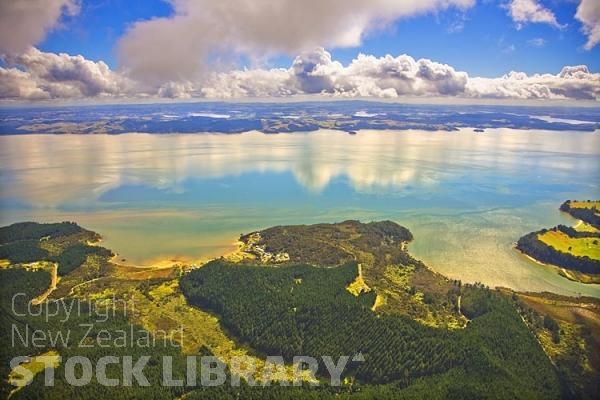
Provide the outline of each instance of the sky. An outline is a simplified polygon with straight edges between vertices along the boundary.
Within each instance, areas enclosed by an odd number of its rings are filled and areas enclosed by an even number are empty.
[[[0,2],[0,102],[47,101],[84,98],[93,100],[165,98],[276,98],[300,96],[355,98],[455,97],[481,99],[600,100],[600,0],[588,0],[250,0],[7,0]]]

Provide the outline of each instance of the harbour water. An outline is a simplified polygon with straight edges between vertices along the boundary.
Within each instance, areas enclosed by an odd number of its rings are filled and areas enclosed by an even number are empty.
[[[572,295],[582,294],[600,297],[600,286],[579,284],[559,276],[554,269],[535,264],[515,251],[512,244],[525,233],[560,223],[573,224],[573,220],[558,211],[558,206],[566,199],[600,198],[600,133],[496,129],[479,134],[468,128],[457,132],[395,131],[360,131],[354,135],[331,131],[269,135],[257,132],[238,134],[22,135],[0,136],[0,220],[3,225],[22,220],[48,221],[73,220],[104,235],[104,245],[117,252],[124,262],[145,266],[159,259],[181,259],[196,263],[231,251],[239,234],[275,225],[340,221],[348,219],[372,220],[391,219],[409,228],[416,238],[408,250],[435,270],[452,278],[529,291],[550,291]]]

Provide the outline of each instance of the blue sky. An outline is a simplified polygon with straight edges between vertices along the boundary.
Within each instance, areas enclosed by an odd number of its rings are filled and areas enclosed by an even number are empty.
[[[347,65],[360,52],[377,56],[407,54],[417,58],[427,58],[452,65],[455,69],[468,72],[472,76],[496,77],[513,70],[529,73],[558,73],[564,65],[586,64],[593,72],[600,72],[600,45],[590,50],[583,49],[587,37],[581,32],[582,24],[574,18],[578,3],[573,1],[554,1],[542,3],[554,13],[559,23],[565,26],[561,29],[542,23],[527,23],[519,30],[500,2],[479,2],[473,7],[464,11],[452,9],[403,18],[384,29],[367,33],[360,46],[328,48],[333,58]],[[60,27],[52,31],[38,46],[42,51],[81,54],[94,61],[104,60],[113,70],[119,66],[115,48],[118,40],[132,23],[157,17],[167,17],[174,14],[170,4],[162,0],[139,0],[121,1],[117,0],[91,1],[84,0],[79,14],[64,18]],[[289,67],[293,58],[291,54],[280,54],[269,59],[268,66]]]
[[[0,0],[0,101],[39,101],[87,98],[109,101],[113,99],[194,98],[222,99],[309,96],[356,98],[460,97],[471,99],[600,101],[600,0],[194,0]]]
[[[93,0],[82,2],[80,11],[77,15],[64,17],[60,26],[51,32],[43,42],[38,45],[41,50],[58,53],[63,52],[71,54],[83,54],[86,58],[96,61],[104,61],[112,68],[116,68],[118,64],[115,54],[116,41],[124,34],[128,26],[134,22],[159,17],[165,17],[171,15],[173,11],[169,3],[163,0]]]

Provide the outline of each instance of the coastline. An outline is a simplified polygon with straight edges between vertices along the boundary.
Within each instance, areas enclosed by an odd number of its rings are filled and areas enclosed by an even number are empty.
[[[516,243],[514,245],[514,249],[523,256],[533,262],[539,265],[552,268],[554,270],[561,276],[571,281],[579,283],[588,284],[600,284],[600,276],[596,277],[588,274],[572,271],[570,271],[563,267],[553,264],[549,263],[545,263],[533,257],[517,248]],[[534,293],[539,293],[537,292],[531,292]]]
[[[80,155],[86,148],[108,154],[115,150],[115,157],[104,161],[100,169],[70,184],[70,190],[45,192],[37,176],[21,168],[31,163],[52,163],[51,157],[32,158],[26,162],[15,156],[14,170],[20,185],[7,186],[23,203],[34,197],[46,207],[17,209],[8,203],[5,216],[21,220],[67,220],[72,218],[95,230],[106,234],[101,244],[123,255],[125,265],[143,267],[194,261],[221,256],[229,252],[233,236],[259,227],[302,222],[339,221],[346,217],[367,220],[371,218],[390,218],[408,226],[429,222],[419,215],[433,214],[430,221],[435,225],[435,213],[444,214],[439,222],[449,225],[457,222],[462,226],[448,230],[457,234],[476,220],[462,216],[463,209],[473,210],[476,192],[460,187],[456,190],[448,184],[454,172],[436,168],[438,158],[432,147],[455,144],[460,151],[486,145],[493,139],[499,139],[504,148],[513,148],[523,141],[547,139],[535,133],[514,130],[507,135],[476,135],[469,133],[418,133],[362,130],[354,137],[332,131],[302,135],[268,135],[257,132],[249,133],[246,140],[238,141],[245,135],[186,135],[182,140],[166,135],[146,134],[129,138],[108,135],[66,138],[38,136],[41,147],[64,149],[64,154],[53,168],[69,177],[69,170],[87,167]],[[466,282],[483,281],[490,285],[503,285],[522,290],[556,290],[564,294],[578,293],[580,287],[548,270],[536,275],[526,267],[528,263],[511,255],[510,243],[518,237],[518,222],[515,218],[516,233],[502,235],[502,249],[497,250],[492,240],[501,234],[492,230],[506,228],[507,223],[494,224],[488,236],[479,239],[465,230],[465,239],[475,246],[463,246],[449,236],[441,237],[448,249],[432,243],[431,259],[425,258],[434,269]],[[503,211],[489,213],[489,218],[502,218],[514,215],[511,196],[499,201],[483,199],[482,209],[501,207]],[[278,192],[282,184],[294,190],[294,196],[283,195],[264,203],[267,191]],[[397,152],[404,144],[414,146],[414,155],[400,164]],[[432,192],[429,204],[416,202],[421,192],[438,184],[438,194]],[[503,195],[512,196],[510,182],[501,180],[490,191],[503,190]],[[124,151],[136,149],[156,149],[166,156],[154,165],[150,151]],[[362,160],[368,160],[380,153],[386,155],[362,168],[354,168]],[[576,143],[592,144],[598,141],[585,134],[577,136]],[[518,215],[523,222],[531,223],[546,216],[533,212],[534,218],[525,218],[525,213]],[[328,201],[326,209],[318,210],[313,203],[319,196]],[[464,192],[472,195],[455,210],[451,209]],[[337,145],[333,159],[323,150],[327,144]],[[8,150],[21,150],[20,146],[5,137]],[[460,254],[472,259],[471,263],[453,262]],[[313,163],[302,163],[309,151],[315,155]],[[508,177],[518,164],[508,164],[512,170],[502,171],[501,177]],[[81,142],[83,150],[71,151],[74,142]],[[450,206],[439,202],[443,196],[449,196]],[[486,167],[489,163],[476,160],[475,167]],[[268,155],[273,147],[282,152],[272,157]],[[393,199],[398,206],[390,208],[387,199]],[[584,153],[592,153],[593,147],[584,146]],[[380,197],[382,202],[372,202],[373,195]],[[420,236],[419,241],[429,241],[427,236]],[[354,195],[340,197],[339,192]],[[248,142],[254,143],[257,147],[247,147]],[[59,210],[57,204],[68,204]],[[443,261],[442,251],[449,256]]]
[[[491,133],[509,133],[524,132],[547,133],[567,133],[600,134],[600,128],[592,130],[577,129],[577,126],[572,126],[567,129],[539,129],[532,127],[486,127],[481,133],[481,129],[476,126],[461,126],[444,129],[440,127],[436,127],[437,129],[418,128],[406,127],[372,127],[349,130],[326,127],[319,127],[315,129],[301,130],[284,130],[272,132],[253,129],[231,132],[203,130],[191,132],[160,132],[138,131],[112,132],[101,131],[92,133],[72,132],[20,132],[4,133],[0,134],[0,138],[6,137],[59,136],[86,136],[90,137],[99,136],[115,136],[136,135],[169,136],[173,137],[178,136],[209,135],[220,136],[232,136],[258,134],[268,136],[291,134],[289,135],[328,133],[342,134],[350,136],[372,132],[388,132],[428,134],[437,133],[455,134],[460,133],[469,133],[475,135],[479,135]]]

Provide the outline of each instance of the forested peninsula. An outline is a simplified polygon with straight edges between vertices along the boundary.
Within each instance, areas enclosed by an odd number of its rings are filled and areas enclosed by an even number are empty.
[[[600,283],[600,201],[577,201],[567,200],[558,208],[579,221],[574,227],[559,225],[549,229],[544,229],[526,234],[517,241],[516,248],[521,252],[542,263],[552,265],[560,268],[559,273],[569,279],[586,283]]]
[[[600,300],[589,298],[573,298],[549,294],[521,293],[445,278],[409,254],[408,247],[413,238],[409,230],[391,221],[363,223],[351,220],[332,224],[280,226],[241,235],[238,250],[200,266],[176,263],[168,267],[130,267],[117,264],[110,250],[98,246],[99,235],[70,222],[54,224],[22,223],[0,228],[0,279],[3,289],[0,298],[1,341],[0,346],[0,393],[11,398],[33,398],[43,391],[45,398],[109,396],[113,398],[265,398],[358,399],[381,398],[481,398],[493,393],[495,398],[594,398],[599,388]],[[107,354],[119,357],[151,356],[144,370],[151,386],[105,387],[94,381],[76,388],[65,381],[64,364],[57,361],[55,385],[45,387],[37,356],[86,357],[94,361]],[[186,380],[186,355],[214,355],[227,364],[234,356],[245,355],[256,363],[258,386],[252,386],[242,378],[240,387],[230,385],[240,373],[228,365],[226,384],[218,386],[164,386],[161,381],[162,359],[171,356],[174,379]],[[282,355],[290,371],[292,356],[352,356],[342,375],[341,386],[332,386],[323,367],[316,375],[317,381],[304,381],[301,386],[285,386],[285,377],[264,387],[260,376],[269,355]],[[70,317],[62,310],[51,316],[27,314],[25,309],[58,300],[99,302],[115,311],[100,324],[93,312]],[[71,331],[68,342],[32,348],[24,342],[11,343],[11,325],[24,332],[25,326],[50,332]],[[138,346],[80,347],[77,343],[95,344],[107,330],[111,334],[128,329],[138,344],[146,337],[160,338],[151,349]],[[33,373],[29,385],[16,388],[9,383],[17,378],[8,366],[12,357],[25,355],[30,360],[20,365]],[[112,377],[124,376],[121,364],[112,364],[106,371]],[[180,331],[178,348],[159,340]],[[135,299],[135,313],[124,312],[127,304]]]

